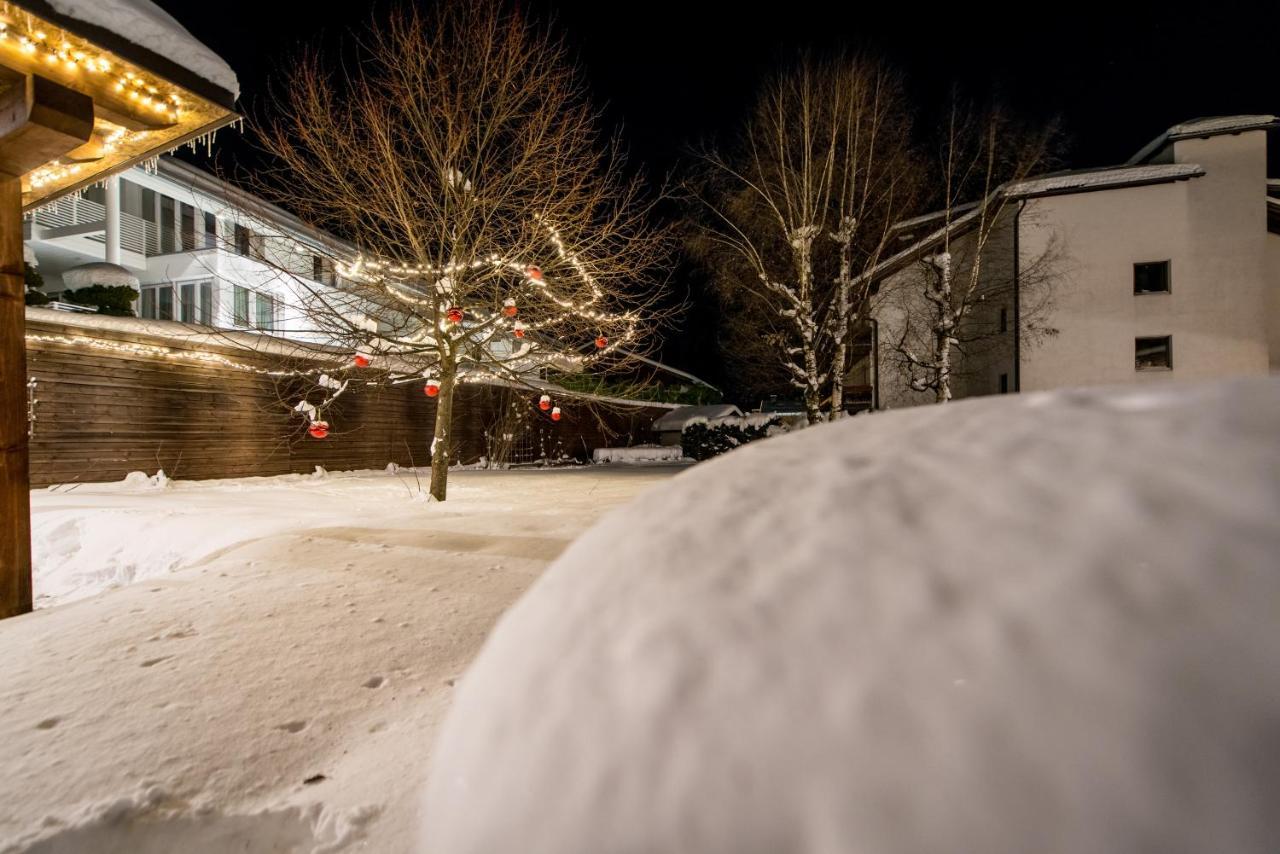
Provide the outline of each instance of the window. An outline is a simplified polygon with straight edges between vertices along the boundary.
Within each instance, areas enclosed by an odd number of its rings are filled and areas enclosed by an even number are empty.
[[[1003,333],[1007,332],[1008,325],[1007,323],[1008,317],[1007,312],[1007,308],[1001,307],[999,314],[999,325],[998,332]]]
[[[174,294],[173,287],[169,285],[161,285],[141,288],[141,299],[140,314],[142,318],[153,319],[170,320],[174,319]]]
[[[1172,370],[1172,351],[1171,336],[1136,338],[1135,355],[1135,366],[1137,371],[1160,370]]]
[[[158,305],[157,318],[163,320],[174,320],[174,294],[172,286],[161,286],[156,289],[158,293]]]
[[[160,205],[160,250],[162,254],[176,252],[176,233],[175,202],[171,197],[161,196]]]
[[[999,394],[1007,394],[1009,390],[1009,376],[1006,372],[999,375]]]
[[[181,299],[179,310],[180,319],[186,323],[195,323],[208,326],[212,324],[212,283],[207,281],[182,284],[180,289]]]
[[[234,227],[235,250],[238,255],[247,256],[250,254],[250,238],[251,234],[250,230],[241,225],[237,224]]]
[[[204,224],[204,248],[213,248],[216,246],[217,232],[217,220],[215,215],[208,212],[203,212]]]
[[[234,286],[233,301],[233,324],[237,326],[249,326],[249,290],[239,286]]]
[[[1170,292],[1170,262],[1166,261],[1134,263],[1134,294],[1145,294],[1166,293]]]
[[[181,230],[181,251],[190,251],[197,248],[195,234],[196,212],[193,207],[184,203],[179,203]]]
[[[274,324],[274,301],[271,296],[259,293],[255,294],[255,327],[266,330],[271,329]]]

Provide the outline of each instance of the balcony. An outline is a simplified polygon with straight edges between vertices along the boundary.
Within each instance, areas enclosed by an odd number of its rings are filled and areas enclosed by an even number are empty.
[[[78,196],[71,196],[60,200],[53,205],[35,212],[28,220],[27,239],[41,241],[56,241],[68,238],[81,238],[104,247],[106,239],[106,209],[104,205]],[[120,211],[120,240],[121,250],[144,258],[214,248],[216,241],[213,236],[193,229],[173,228],[162,228],[135,215]]]

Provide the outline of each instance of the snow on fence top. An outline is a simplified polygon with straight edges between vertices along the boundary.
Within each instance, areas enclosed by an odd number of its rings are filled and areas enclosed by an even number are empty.
[[[238,81],[234,72],[224,60],[190,34],[178,21],[148,0],[43,0],[51,9],[62,15],[100,28],[169,60],[236,97],[240,94]]]
[[[696,467],[618,509],[573,543],[502,619],[463,678],[436,743],[421,822],[439,851],[586,854],[602,851],[795,852],[1130,852],[1270,854],[1280,836],[1280,763],[1257,760],[1276,735],[1280,525],[1280,377],[1213,384],[1082,390],[985,398],[845,420],[757,443]]]

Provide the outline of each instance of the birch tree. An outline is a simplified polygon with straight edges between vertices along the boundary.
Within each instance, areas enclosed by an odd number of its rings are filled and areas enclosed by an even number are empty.
[[[706,229],[709,243],[721,251],[707,253],[712,265],[724,265],[716,277],[737,303],[758,316],[744,326],[757,328],[801,396],[810,424],[841,413],[850,342],[865,314],[867,292],[858,274],[876,263],[886,247],[891,223],[909,204],[913,192],[908,112],[899,79],[882,65],[866,59],[819,62],[805,58],[792,70],[768,81],[738,146],[729,155],[713,151],[703,155],[710,173],[699,196],[710,214]],[[735,275],[735,265],[749,275]]]
[[[1037,258],[1012,260],[1015,210],[1021,203],[1017,183],[1048,166],[1055,127],[1031,128],[1018,124],[1001,108],[981,113],[961,106],[953,99],[938,149],[937,170],[942,204],[938,221],[941,237],[936,250],[920,259],[913,274],[905,276],[884,298],[895,303],[900,328],[889,338],[890,359],[897,362],[911,390],[933,393],[936,403],[951,401],[958,357],[972,359],[1007,331],[978,310],[983,304],[1001,302],[1016,286],[1029,300],[1021,316],[1013,319],[1030,338],[1054,332],[1041,323],[1049,306],[1048,289],[1059,257],[1054,241]],[[990,269],[994,246],[999,246],[1002,266],[1016,269]]]
[[[263,147],[281,167],[257,181],[255,189],[295,212],[306,223],[342,237],[321,261],[290,259],[287,246],[273,262],[286,273],[310,324],[349,356],[345,364],[319,374],[297,405],[314,426],[353,380],[365,383],[421,382],[437,402],[431,457],[431,496],[446,500],[454,396],[460,381],[493,381],[539,390],[538,377],[546,372],[617,369],[650,347],[661,311],[656,272],[667,248],[666,236],[650,215],[655,201],[627,170],[618,142],[603,139],[583,85],[561,43],[490,1],[458,2],[441,3],[426,17],[412,10],[398,13],[360,39],[360,61],[328,68],[314,52],[295,65],[277,96],[272,118],[258,127]]]

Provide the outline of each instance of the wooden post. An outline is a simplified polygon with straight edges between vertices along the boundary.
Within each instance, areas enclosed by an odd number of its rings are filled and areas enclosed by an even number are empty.
[[[29,76],[14,81],[0,96],[0,619],[32,611],[27,381],[25,353],[25,290],[21,176],[85,143],[92,134],[94,117],[92,99],[42,78]]]
[[[25,292],[21,187],[19,178],[0,174],[0,526],[0,619],[32,611],[32,593],[30,547],[30,510],[25,342]]]

